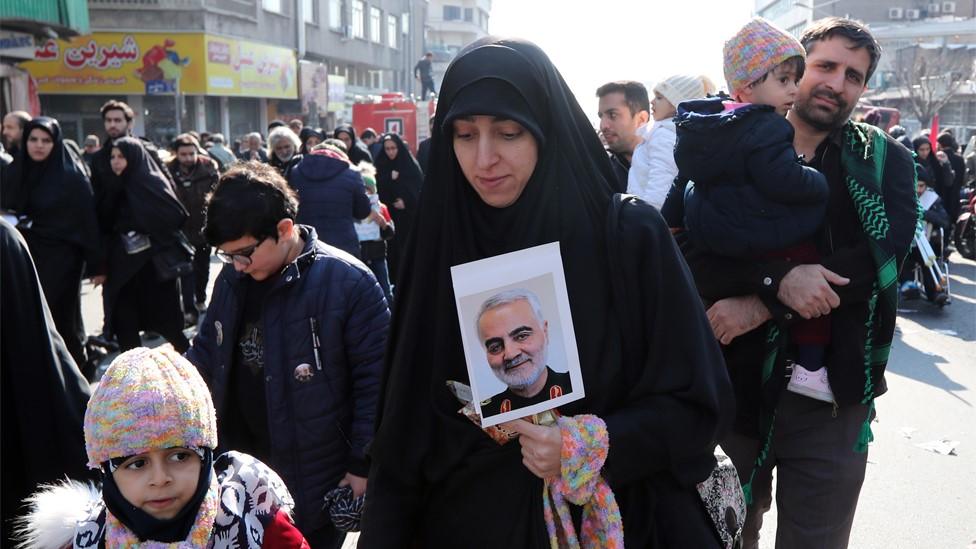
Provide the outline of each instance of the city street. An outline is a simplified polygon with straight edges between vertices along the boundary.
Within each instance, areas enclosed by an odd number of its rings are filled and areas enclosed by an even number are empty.
[[[878,420],[873,425],[875,440],[870,449],[867,473],[853,529],[851,547],[860,549],[941,548],[965,549],[976,539],[976,371],[976,264],[953,254],[950,270],[953,301],[942,310],[923,300],[901,302],[891,361],[887,369],[888,393],[877,401]],[[90,334],[101,324],[100,291],[86,284],[83,293],[84,318]],[[954,455],[944,455],[916,446],[945,439],[958,442]],[[761,549],[773,549],[775,536],[775,508],[767,515]],[[211,283],[223,265],[212,257]],[[355,536],[351,536],[344,548],[355,548]],[[163,344],[163,339],[146,341],[150,345]]]

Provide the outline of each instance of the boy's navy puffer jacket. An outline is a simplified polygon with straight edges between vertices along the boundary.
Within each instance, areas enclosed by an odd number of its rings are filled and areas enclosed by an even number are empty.
[[[683,102],[679,105],[676,119],[677,135],[675,158],[679,171],[678,182],[690,182],[684,192],[684,222],[695,245],[713,253],[729,256],[757,255],[790,247],[813,235],[823,221],[828,194],[828,185],[823,175],[799,162],[793,144],[794,131],[791,125],[770,106],[753,104],[723,111],[722,97]]]

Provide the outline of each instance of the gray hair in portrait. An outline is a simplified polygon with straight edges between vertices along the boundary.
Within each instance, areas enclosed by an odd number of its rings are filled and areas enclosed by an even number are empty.
[[[522,300],[527,301],[540,325],[545,322],[545,317],[542,312],[541,302],[536,294],[524,288],[516,288],[498,293],[492,296],[482,303],[475,320],[475,326],[480,337],[480,322],[483,315],[490,310],[495,308],[513,303]]]

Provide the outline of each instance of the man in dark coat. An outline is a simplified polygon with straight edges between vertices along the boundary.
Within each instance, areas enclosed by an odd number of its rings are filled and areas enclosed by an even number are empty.
[[[706,311],[716,337],[721,343],[736,396],[735,430],[720,443],[738,470],[748,504],[743,547],[757,548],[762,516],[772,505],[772,469],[777,468],[777,548],[847,547],[867,460],[875,398],[886,391],[884,373],[895,325],[898,267],[906,256],[915,233],[917,212],[912,155],[876,127],[850,122],[850,116],[878,63],[882,51],[868,29],[858,22],[834,17],[815,22],[801,37],[809,68],[799,82],[797,97],[787,119],[795,128],[794,147],[827,179],[829,190],[826,219],[814,237],[820,264],[803,264],[795,258],[768,260],[722,258],[682,246],[702,297],[713,305]],[[824,355],[832,402],[809,398],[786,388],[794,370],[795,345],[789,345],[789,331],[798,321],[829,315],[832,336]]]
[[[172,148],[176,156],[168,165],[168,169],[175,179],[177,196],[190,214],[182,230],[194,247],[193,272],[182,279],[183,310],[189,322],[195,323],[206,302],[206,288],[209,280],[211,248],[207,244],[202,234],[205,215],[206,197],[213,189],[219,178],[217,164],[208,156],[200,153],[200,147],[196,140],[188,134],[183,134],[174,140]]]
[[[422,100],[427,100],[429,92],[436,95],[436,91],[432,74],[432,68],[433,52],[426,52],[423,58],[418,61],[414,68],[414,72],[415,78],[421,82],[422,87],[422,91],[420,96]]]
[[[86,481],[90,475],[85,466],[86,457],[82,420],[91,390],[55,328],[26,243],[18,231],[5,221],[0,221],[0,289],[3,306],[0,312],[0,367],[2,395],[2,479],[2,546],[12,546],[12,518],[25,512],[22,500],[35,491],[38,484],[54,482],[67,476]]]
[[[280,474],[296,501],[296,523],[314,548],[339,548],[345,536],[332,526],[328,512],[322,511],[324,495],[338,485],[350,485],[356,498],[365,492],[368,469],[364,452],[372,437],[389,316],[384,295],[371,272],[360,262],[318,241],[314,228],[295,224],[298,203],[295,193],[272,167],[254,162],[236,164],[220,180],[208,204],[205,235],[226,265],[218,277],[204,323],[186,356],[198,368],[211,389],[218,415],[219,440],[223,448],[243,451],[261,459]]]

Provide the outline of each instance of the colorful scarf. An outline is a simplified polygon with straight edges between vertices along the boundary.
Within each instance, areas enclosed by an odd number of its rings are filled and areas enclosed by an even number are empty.
[[[853,450],[864,454],[873,438],[870,424],[874,414],[875,384],[882,376],[889,356],[895,325],[898,294],[897,278],[899,269],[908,254],[914,233],[922,217],[915,191],[915,174],[913,169],[910,187],[898,180],[898,174],[887,174],[889,154],[886,134],[874,126],[850,121],[842,128],[841,165],[845,174],[845,184],[857,211],[863,230],[868,239],[877,274],[868,303],[863,361],[864,381],[861,403],[868,405],[868,411]],[[771,447],[777,400],[787,381],[785,352],[789,339],[787,331],[770,322],[767,329],[766,351],[762,366],[763,406],[760,427],[765,436],[748,480],[743,486],[746,503],[752,504],[752,481],[765,462]],[[889,179],[897,183],[884,185]]]
[[[623,549],[623,527],[620,512],[612,491],[600,473],[607,456],[609,447],[609,436],[604,421],[593,415],[579,415],[572,417],[560,417],[557,421],[562,436],[561,467],[561,477],[546,480],[544,485],[543,510],[552,549],[581,549],[595,548]],[[581,532],[577,538],[567,501],[583,507]]]
[[[216,475],[211,473],[211,482],[210,487],[198,511],[197,516],[186,540],[172,543],[166,543],[153,541],[141,542],[135,534],[127,528],[110,512],[106,511],[105,539],[106,547],[121,549],[205,549],[208,545],[213,530],[219,507],[218,486]]]

